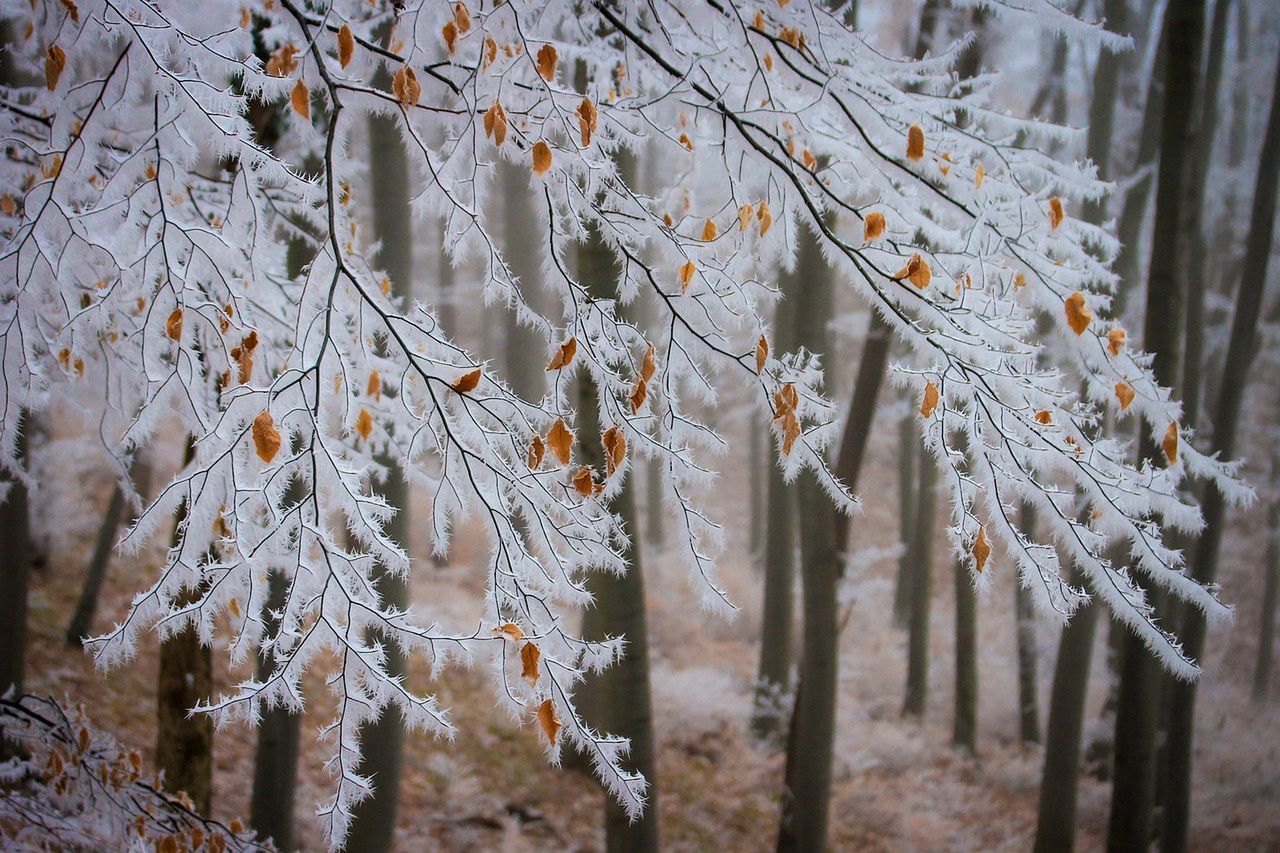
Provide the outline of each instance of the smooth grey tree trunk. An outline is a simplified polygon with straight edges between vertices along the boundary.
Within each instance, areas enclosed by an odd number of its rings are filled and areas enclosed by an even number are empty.
[[[893,613],[895,624],[906,626],[910,609],[910,577],[911,573],[910,550],[914,535],[914,516],[918,499],[916,465],[918,454],[919,437],[914,413],[908,400],[907,413],[899,420],[898,437],[899,537],[902,552],[899,558],[895,586]]]
[[[528,169],[522,166],[502,160],[498,170],[503,189],[502,217],[504,256],[526,301],[537,307],[542,275],[536,247],[540,237],[528,187]],[[504,337],[505,377],[517,394],[527,400],[540,400],[546,384],[545,364],[539,361],[546,344],[536,331],[518,322],[512,308],[505,313]]]
[[[413,273],[413,245],[409,163],[394,116],[371,116],[369,122],[371,187],[376,203],[372,205],[374,235],[382,243],[377,262],[389,278],[395,293],[404,294],[410,286]],[[359,772],[372,776],[375,793],[355,806],[346,849],[354,853],[392,849],[398,809],[405,724],[399,708],[389,704],[377,721],[364,725],[359,734],[362,756]],[[379,487],[387,502],[397,510],[386,526],[386,534],[408,552],[410,544],[409,499],[408,481],[392,459],[382,460],[389,466],[386,479]],[[410,599],[408,578],[380,569],[373,578],[384,604],[407,609]],[[405,676],[408,671],[408,661],[401,647],[381,634],[378,639],[386,646],[387,672],[393,676]]]
[[[977,611],[977,598],[966,559],[956,559],[954,566],[955,621],[955,680],[952,745],[971,756],[977,755],[978,707]]]
[[[1018,710],[1020,742],[1025,745],[1041,743],[1037,688],[1038,676],[1038,665],[1035,632],[1036,626],[1033,601],[1030,592],[1016,577],[1014,582],[1015,600],[1015,628],[1018,669]],[[1020,526],[1025,535],[1034,539],[1036,523],[1035,509],[1025,502],[1022,507]]]
[[[1276,216],[1277,180],[1280,175],[1280,65],[1278,69],[1257,177],[1249,238],[1247,242],[1242,278],[1237,295],[1219,395],[1214,411],[1212,449],[1226,459],[1234,457],[1246,382],[1258,345],[1258,327]],[[1161,839],[1164,852],[1176,853],[1187,849],[1190,811],[1194,718],[1197,684],[1185,681],[1173,687],[1170,704],[1168,754],[1168,785]],[[1202,585],[1216,582],[1222,537],[1225,531],[1226,499],[1216,484],[1209,483],[1204,503],[1205,526],[1194,553],[1193,575]],[[1206,626],[1203,612],[1187,607],[1181,634],[1186,654],[1197,660],[1203,656]]]
[[[1186,121],[1197,102],[1204,23],[1204,0],[1171,0],[1166,15],[1165,105],[1161,124],[1160,161],[1157,179],[1155,219],[1144,328],[1144,348],[1153,355],[1154,378],[1168,388],[1180,380],[1185,297],[1179,259],[1190,174],[1189,161],[1195,149],[1194,123]],[[1124,638],[1115,732],[1113,788],[1107,846],[1117,850],[1145,850],[1152,840],[1159,697],[1163,674],[1158,663],[1134,632]],[[1149,429],[1142,429],[1139,458],[1161,465],[1164,457]],[[1148,590],[1149,596],[1158,601],[1154,588]]]
[[[914,534],[908,556],[911,571],[909,579],[908,666],[902,715],[923,718],[927,701],[929,658],[930,589],[931,585],[933,540],[936,517],[936,485],[938,476],[937,463],[927,449],[920,448],[919,485],[913,525]]]
[[[95,541],[95,546],[86,571],[81,593],[65,636],[68,646],[81,647],[84,638],[92,634],[92,625],[102,587],[116,542],[116,537],[123,520],[125,509],[125,497],[121,486],[115,485]]]

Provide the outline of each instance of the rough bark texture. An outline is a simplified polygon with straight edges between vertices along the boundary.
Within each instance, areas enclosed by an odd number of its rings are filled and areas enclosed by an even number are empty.
[[[1020,740],[1023,745],[1041,743],[1037,687],[1038,664],[1035,640],[1036,617],[1030,592],[1019,580],[1015,580],[1015,624],[1018,670],[1018,709]],[[1022,508],[1020,527],[1025,536],[1034,537],[1036,522],[1034,509],[1025,503]]]
[[[31,565],[29,541],[29,510],[27,488],[7,471],[0,470],[0,488],[8,485],[8,492],[0,506],[0,602],[4,602],[0,609],[0,695],[11,687],[20,695],[24,686],[27,609]],[[19,426],[19,458],[25,457],[26,435]]]
[[[537,222],[528,190],[528,169],[503,160],[498,171],[504,187],[502,213],[504,256],[525,298],[536,306],[541,276],[537,252],[532,251],[539,238]],[[505,323],[504,334],[505,378],[516,392],[525,399],[539,400],[545,387],[545,366],[540,360],[545,347],[542,337],[534,330],[518,322],[514,309],[504,312]]]
[[[899,540],[902,550],[899,561],[895,586],[894,607],[894,619],[896,624],[906,626],[910,609],[911,570],[910,551],[914,536],[914,517],[918,500],[916,467],[919,439],[915,418],[908,402],[908,412],[899,420],[898,453],[899,518]]]
[[[885,375],[892,335],[890,327],[873,309],[870,316],[859,368],[834,467],[834,474],[851,489],[855,489],[858,481],[873,423],[878,399]],[[848,546],[850,518],[839,513],[836,518],[836,541],[843,552]]]
[[[1223,458],[1233,459],[1246,382],[1258,345],[1258,326],[1276,216],[1277,180],[1280,175],[1280,68],[1277,77],[1261,154],[1242,278],[1237,295],[1219,397],[1214,410],[1212,448]],[[1161,838],[1163,851],[1187,850],[1187,832],[1189,823],[1196,686],[1195,682],[1175,684],[1171,694],[1168,743],[1168,785]],[[1203,507],[1205,526],[1194,553],[1193,576],[1202,584],[1215,583],[1225,522],[1226,498],[1214,484],[1209,484]],[[1206,625],[1203,613],[1187,607],[1181,634],[1187,656],[1200,660],[1204,649]]]
[[[1253,680],[1252,695],[1255,702],[1265,705],[1269,694],[1274,653],[1277,601],[1280,596],[1280,499],[1273,497],[1269,506],[1264,588],[1260,609],[1260,622],[1259,645]],[[1280,487],[1280,457],[1273,461],[1272,488]]]
[[[67,645],[79,647],[92,630],[92,625],[102,587],[114,548],[118,531],[123,519],[125,508],[125,498],[121,487],[117,485],[113,490],[97,536],[94,549],[87,567],[79,599],[66,633]]]
[[[913,526],[914,533],[908,556],[910,566],[909,589],[909,610],[908,668],[903,709],[903,716],[922,717],[926,706],[928,688],[930,597],[933,539],[936,516],[936,501],[937,463],[927,449],[921,449],[918,496]]]
[[[1165,106],[1162,121],[1154,230],[1144,329],[1144,348],[1153,355],[1153,376],[1163,385],[1171,387],[1180,380],[1185,297],[1179,261],[1179,249],[1190,170],[1188,162],[1194,150],[1194,124],[1186,121],[1195,104],[1200,78],[1200,59],[1204,22],[1204,0],[1174,0],[1166,12]],[[1125,637],[1117,713],[1113,787],[1107,845],[1113,849],[1144,850],[1151,842],[1155,783],[1154,765],[1161,672],[1158,663],[1134,633]],[[1146,460],[1164,460],[1149,430],[1142,430],[1139,455]]]
[[[410,286],[413,271],[412,218],[409,203],[410,177],[407,158],[394,117],[374,116],[369,119],[372,193],[379,202],[372,206],[374,235],[382,243],[378,261],[396,291],[402,293]],[[397,816],[405,726],[400,710],[389,705],[377,721],[363,726],[360,733],[362,759],[359,772],[372,776],[375,792],[354,808],[347,846],[348,851],[384,851],[392,848]],[[378,487],[390,505],[398,509],[386,526],[387,536],[408,551],[410,543],[407,481],[392,460],[383,460],[389,465],[387,477]],[[374,580],[384,603],[407,609],[410,597],[407,577],[380,570]],[[379,636],[386,647],[388,673],[405,676],[409,667],[404,653],[392,640]]]
[[[294,843],[294,808],[301,715],[292,712],[286,707],[278,707],[265,712],[259,725],[251,801],[250,824],[260,839],[273,841],[277,849],[284,851],[292,850]],[[285,606],[288,582],[282,575],[271,573],[266,611],[279,611]],[[268,653],[259,657],[258,678],[265,679],[274,672],[274,657]],[[277,621],[267,615],[267,632],[272,635],[277,629]]]
[[[966,559],[956,559],[954,569],[955,605],[955,685],[952,745],[972,756],[977,754],[978,708],[977,599]]]

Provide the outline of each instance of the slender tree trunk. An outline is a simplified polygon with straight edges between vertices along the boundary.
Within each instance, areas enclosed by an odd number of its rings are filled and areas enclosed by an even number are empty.
[[[261,840],[272,840],[278,850],[287,851],[294,849],[294,808],[301,716],[283,705],[265,712],[259,725],[251,801],[250,824]],[[289,582],[283,575],[273,572],[270,576],[268,598],[266,606],[267,635],[272,637],[278,629],[278,621],[270,617],[269,612],[279,612],[286,604]],[[270,677],[275,668],[274,656],[269,653],[259,657],[258,678],[263,679]]]
[[[506,259],[525,299],[536,306],[541,277],[539,256],[535,250],[539,237],[535,230],[537,221],[530,199],[527,169],[504,160],[499,167],[499,175],[505,189],[502,207],[503,239]],[[546,344],[536,331],[518,322],[512,308],[505,313],[504,345],[505,349],[506,379],[520,396],[527,400],[539,400],[545,388],[544,364],[539,361]]]
[[[1051,853],[1074,850],[1077,796],[1083,724],[1094,638],[1100,605],[1092,601],[1076,612],[1062,630],[1051,695],[1035,844],[1035,853]],[[1072,583],[1078,586],[1085,582],[1077,568]]]
[[[655,548],[661,548],[665,540],[664,513],[662,503],[662,479],[661,460],[654,459],[646,462],[645,466],[646,478],[646,525],[649,544]],[[650,405],[655,407],[655,417],[661,401],[655,399]],[[753,484],[753,489],[759,491],[758,487]]]
[[[412,221],[409,199],[411,174],[395,116],[370,116],[369,123],[372,194],[378,203],[372,205],[374,234],[381,244],[378,262],[390,280],[395,293],[404,294],[410,286],[413,274]],[[405,723],[399,707],[389,704],[378,719],[361,727],[360,738],[362,757],[359,772],[372,777],[375,789],[372,795],[355,806],[346,849],[351,853],[389,850],[393,845],[398,810]],[[406,478],[393,460],[384,458],[389,470],[380,488],[387,502],[397,510],[385,527],[388,537],[410,551],[409,492]],[[405,610],[410,602],[409,577],[380,569],[373,580],[384,604]],[[408,661],[402,649],[391,639],[380,634],[376,638],[385,645],[388,674],[403,677],[408,673]]]
[[[1041,743],[1037,687],[1038,664],[1035,637],[1035,617],[1033,603],[1030,592],[1019,580],[1014,582],[1015,598],[1015,626],[1018,667],[1018,708],[1020,739],[1022,745]],[[1023,533],[1029,537],[1034,537],[1036,518],[1034,509],[1028,504],[1023,503],[1020,525]]]
[[[913,525],[914,534],[908,557],[912,573],[909,579],[908,668],[902,716],[924,717],[928,688],[930,600],[933,541],[936,512],[937,463],[928,450],[921,448],[920,477],[917,503]]]
[[[164,788],[171,792],[185,792],[191,799],[198,813],[210,815],[212,792],[212,751],[213,729],[211,716],[204,714],[192,715],[189,710],[212,697],[212,648],[202,644],[194,626],[189,625],[161,643],[160,647],[157,698],[156,766],[164,775]],[[185,503],[176,511],[171,545],[176,547],[180,540],[180,530],[185,522],[187,509]],[[184,459],[184,468],[194,457],[194,439],[188,436]],[[187,594],[194,597],[198,591],[192,590]]]
[[[952,745],[974,757],[977,753],[977,731],[978,681],[976,592],[965,559],[956,559],[954,570],[955,604],[955,688]]]
[[[1148,286],[1144,335],[1144,348],[1152,354],[1155,380],[1168,387],[1180,379],[1185,299],[1179,252],[1189,184],[1189,160],[1195,151],[1195,123],[1186,121],[1197,101],[1204,22],[1204,0],[1172,0],[1166,14],[1165,106],[1162,118],[1154,235]],[[1134,633],[1125,636],[1116,724],[1114,779],[1108,835],[1109,848],[1124,850],[1146,850],[1152,839],[1152,813],[1155,795],[1155,757],[1162,673],[1159,664]],[[1140,457],[1158,464],[1164,458],[1148,429],[1141,430]]]
[[[1250,233],[1234,313],[1218,401],[1215,410],[1212,448],[1223,458],[1233,458],[1247,377],[1257,349],[1258,328],[1276,214],[1277,180],[1280,175],[1280,66],[1278,70],[1256,183]],[[1162,843],[1163,851],[1186,851],[1189,824],[1196,683],[1186,682],[1175,685],[1170,703],[1168,796],[1165,803]],[[1194,579],[1203,584],[1215,583],[1225,522],[1226,499],[1217,486],[1209,483],[1204,503],[1205,528],[1195,550],[1193,568]],[[1187,607],[1182,634],[1186,654],[1196,659],[1203,657],[1206,624],[1203,612]]]
[[[898,563],[893,609],[894,622],[902,627],[906,625],[910,609],[910,581],[912,569],[910,550],[914,537],[915,512],[918,499],[916,467],[919,439],[915,417],[908,402],[908,409],[899,422],[898,451],[899,518],[899,539],[902,550]]]
[[[24,689],[28,599],[31,566],[28,492],[24,484],[7,471],[0,470],[0,488],[8,487],[0,505],[0,602],[4,602],[0,609],[0,695],[12,687],[17,695]],[[23,426],[26,419],[19,426],[17,457],[25,460],[27,439]],[[0,746],[0,757],[5,754]]]
[[[765,451],[764,430],[758,422],[758,417],[753,413],[748,416],[748,428],[749,438],[746,465],[748,474],[749,502],[748,518],[749,536],[749,553],[754,560],[760,553],[764,537],[763,512],[765,501],[764,491],[766,480],[763,461],[769,458]]]
[[[842,547],[838,535],[838,512],[814,475],[807,471],[797,483],[800,526],[802,601],[804,620],[799,689],[792,717],[787,757],[786,780],[777,849],[781,851],[816,851],[825,849],[830,795],[838,679],[838,589]],[[833,301],[832,275],[822,257],[815,233],[805,228],[801,233],[796,274],[795,307],[796,343],[818,353],[827,351],[830,341],[828,329]],[[846,462],[855,480],[860,460],[852,457]]]
[[[1277,601],[1280,596],[1280,498],[1273,496],[1270,503],[1268,519],[1264,590],[1261,603],[1259,645],[1254,673],[1252,693],[1254,701],[1259,704],[1265,704],[1269,694],[1275,639]],[[1280,456],[1273,458],[1272,473],[1272,489],[1280,487]]]
[[[879,395],[886,370],[892,335],[890,327],[873,309],[870,316],[857,376],[851,401],[833,471],[851,490],[856,488],[873,424]],[[836,514],[836,539],[841,552],[847,549],[850,525],[848,516]]]

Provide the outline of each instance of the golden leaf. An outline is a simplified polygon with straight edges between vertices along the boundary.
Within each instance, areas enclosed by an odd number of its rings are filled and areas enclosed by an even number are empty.
[[[355,429],[357,433],[363,440],[367,441],[372,433],[374,424],[371,413],[366,409],[362,408],[358,413],[355,424]]]
[[[562,418],[558,418],[548,433],[546,443],[562,465],[568,465],[571,459],[574,440],[574,434],[569,429]]]
[[[802,161],[805,167],[810,171],[815,171],[818,165],[817,159],[806,147],[802,152]]]
[[[639,377],[634,386],[629,398],[634,415],[644,404],[647,398],[647,382]]]
[[[353,57],[355,44],[353,35],[348,25],[345,22],[338,33],[338,56],[341,67],[345,68],[350,62]]]
[[[920,409],[920,412],[923,417],[928,418],[932,416],[938,405],[940,397],[939,389],[930,379],[926,384]]]
[[[981,187],[985,178],[985,168],[983,164],[979,163],[976,170],[975,177],[975,190]]]
[[[1063,206],[1060,198],[1055,196],[1049,200],[1049,218],[1052,230],[1056,230],[1061,224],[1065,216]]]
[[[1021,271],[1017,271],[1014,276],[1013,283],[1015,288],[1019,289],[1026,286],[1027,281],[1025,276]]]
[[[554,371],[559,370],[570,365],[575,357],[577,346],[576,337],[571,337],[560,345],[546,368],[547,371]]]
[[[739,207],[738,214],[740,229],[744,231],[748,228],[754,212],[753,204],[746,204]]]
[[[687,261],[679,268],[678,273],[681,287],[679,291],[683,294],[687,289],[696,271],[696,265],[691,261]]]
[[[539,669],[540,651],[535,643],[529,642],[524,644],[520,651],[520,657],[522,665],[522,677],[528,680],[532,685],[536,685],[540,675]]]
[[[369,377],[366,390],[366,395],[377,400],[381,400],[382,384],[379,371],[373,370]]]
[[[755,350],[755,357],[756,371],[757,375],[761,374],[768,358],[769,350],[769,345],[765,336],[761,335],[757,342]]]
[[[700,238],[704,242],[709,242],[715,240],[718,233],[718,229],[715,223],[712,219],[708,218],[705,222]]]
[[[455,53],[458,34],[458,27],[455,21],[451,20],[446,22],[442,29],[442,37],[450,56]]]
[[[1161,446],[1170,465],[1177,464],[1179,444],[1179,423],[1175,421],[1170,423],[1167,429]]]
[[[771,53],[767,53],[764,58],[766,70],[771,72],[773,70],[774,62],[773,56]]]
[[[585,497],[589,497],[601,491],[603,487],[595,482],[592,470],[586,466],[582,466],[575,473],[572,478],[572,483],[576,491]]]
[[[757,211],[757,218],[760,223],[760,234],[763,238],[771,226],[773,220],[769,206],[766,201],[761,201],[758,206]]]
[[[606,452],[606,478],[611,477],[625,459],[627,448],[625,436],[620,428],[614,426],[606,430],[602,436],[602,444]]]
[[[490,36],[486,36],[483,45],[483,56],[482,71],[490,65],[496,60],[498,51],[498,46],[495,40]]]
[[[486,136],[494,139],[496,145],[501,146],[505,140],[508,128],[508,123],[506,113],[499,101],[495,101],[484,114],[483,119]]]
[[[55,89],[66,64],[66,53],[58,44],[53,44],[48,49],[45,61],[45,68],[47,88],[51,91]]]
[[[952,160],[950,153],[944,152],[941,156],[942,161],[939,165],[940,171],[943,176],[948,176],[951,168],[950,164]]]
[[[642,361],[640,378],[645,382],[651,380],[656,371],[655,349],[652,343],[649,343]]]
[[[893,276],[894,281],[908,280],[919,289],[924,289],[928,287],[931,281],[932,274],[930,264],[918,253],[913,253],[909,258],[907,264]]]
[[[552,699],[548,698],[541,703],[537,712],[537,719],[544,733],[552,746],[555,746],[558,733],[562,726],[560,719]]]
[[[590,145],[591,139],[598,126],[598,112],[596,107],[589,98],[584,97],[576,112],[579,119],[581,146],[585,148]]]
[[[454,7],[454,19],[459,33],[464,34],[470,31],[472,24],[471,15],[467,6],[461,2],[457,2]]]
[[[1084,294],[1079,291],[1075,291],[1067,297],[1064,303],[1065,312],[1069,326],[1077,335],[1081,335],[1090,325],[1093,315],[1086,303]]]
[[[393,78],[393,92],[399,102],[405,107],[415,106],[420,98],[421,88],[413,68],[406,65],[397,70]]]
[[[310,121],[310,106],[311,106],[309,89],[302,79],[299,79],[292,90],[290,97],[291,106],[297,114],[305,120]]]
[[[1118,326],[1114,326],[1108,332],[1108,341],[1107,346],[1108,350],[1113,357],[1118,357],[1123,350],[1126,342],[1127,336],[1126,330],[1122,327]]]
[[[459,393],[468,393],[474,390],[479,384],[482,374],[482,368],[477,368],[462,375],[452,383],[452,388]]]
[[[694,145],[688,134],[682,132],[678,138],[678,142],[689,151],[693,151]]]
[[[545,443],[540,435],[535,434],[529,447],[528,460],[528,467],[532,470],[537,470],[541,464],[545,454]]]
[[[551,82],[554,78],[558,61],[558,53],[556,48],[551,44],[545,44],[538,50],[536,61],[537,69],[539,73],[545,81]]]
[[[765,20],[763,12],[760,10],[756,10],[753,21],[753,25],[755,29],[763,31],[765,27]]]
[[[1037,412],[1036,412],[1034,417],[1035,421],[1043,425],[1048,425],[1053,423],[1052,414],[1047,410],[1042,410]]]
[[[543,175],[551,168],[552,162],[552,152],[550,147],[545,140],[540,140],[532,147],[533,170],[536,175]]]
[[[877,240],[882,236],[886,229],[886,220],[884,214],[878,211],[873,211],[868,213],[864,220],[864,241],[869,243]]]
[[[252,436],[258,456],[266,463],[270,463],[281,447],[281,436],[274,424],[273,416],[268,411],[264,411],[254,418],[252,425]]]
[[[972,547],[972,554],[975,560],[975,568],[978,573],[982,573],[992,549],[985,533],[985,527],[980,527],[978,535]]]
[[[181,308],[175,308],[167,318],[165,326],[166,335],[171,339],[175,341],[179,340],[182,334],[184,323],[184,315]]]
[[[493,633],[506,636],[517,642],[524,638],[524,633],[522,629],[513,622],[504,623],[493,629]]]
[[[1116,382],[1114,390],[1122,411],[1126,410],[1136,396],[1136,392],[1130,384],[1124,381]]]
[[[61,4],[67,11],[73,23],[80,23],[80,18],[77,3],[73,0],[61,0]]]
[[[917,161],[923,158],[925,153],[925,137],[923,129],[918,124],[914,124],[909,127],[906,156],[908,160]]]

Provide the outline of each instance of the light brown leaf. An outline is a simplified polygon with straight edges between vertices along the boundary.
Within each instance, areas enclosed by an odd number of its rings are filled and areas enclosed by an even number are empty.
[[[1135,398],[1136,394],[1135,389],[1127,382],[1121,381],[1116,383],[1114,390],[1122,411],[1126,410]]]
[[[540,650],[536,644],[529,642],[523,645],[520,651],[520,657],[522,665],[522,677],[528,680],[531,685],[535,685],[540,677],[539,665],[540,659]]]
[[[543,45],[538,51],[536,61],[537,69],[539,73],[545,81],[550,82],[554,79],[558,61],[558,53],[554,45],[548,43]]]
[[[625,459],[627,448],[627,444],[625,436],[620,428],[612,426],[602,434],[602,444],[606,454],[606,478],[612,477],[614,473],[622,464]]]
[[[358,414],[355,423],[355,430],[362,440],[367,441],[372,433],[374,424],[371,413],[367,409],[361,408]]]
[[[643,356],[640,375],[642,380],[646,382],[650,381],[656,372],[655,346],[649,342],[644,356]]]
[[[691,261],[687,261],[679,268],[678,272],[680,283],[680,291],[682,294],[686,292],[691,281],[696,271],[696,265]]]
[[[574,440],[574,434],[569,429],[562,418],[558,418],[548,433],[546,443],[562,465],[568,465],[571,459]]]
[[[500,146],[504,143],[508,129],[508,121],[505,110],[499,102],[495,101],[484,114],[484,125],[486,137],[492,137],[496,145]]]
[[[906,279],[919,289],[924,289],[928,287],[931,281],[932,273],[929,263],[918,253],[913,253],[909,258],[906,265],[893,276],[894,280],[898,281]]]
[[[281,446],[281,436],[274,424],[273,416],[268,411],[264,411],[254,418],[251,432],[257,454],[265,463],[271,463]]]
[[[938,405],[940,397],[939,389],[930,379],[926,384],[920,409],[920,412],[923,417],[928,418],[932,416]]]
[[[528,456],[528,467],[532,470],[536,470],[540,467],[545,454],[545,443],[540,435],[535,434],[530,444]]]
[[[552,746],[556,744],[558,733],[562,726],[559,716],[552,699],[548,698],[543,701],[537,710],[537,718],[543,732]]]
[[[551,169],[552,161],[552,152],[550,147],[545,140],[540,140],[533,145],[532,152],[533,170],[535,174],[542,175]]]
[[[884,214],[879,211],[873,211],[868,213],[864,220],[864,241],[870,243],[879,239],[884,233],[886,229],[886,220]]]
[[[1034,419],[1037,422],[1044,425],[1049,425],[1053,423],[1052,414],[1047,410],[1042,410],[1035,413]]]
[[[1174,421],[1168,427],[1162,443],[1162,447],[1169,464],[1173,465],[1177,464],[1179,445],[1179,426],[1178,422]]]
[[[459,33],[457,24],[453,19],[444,24],[442,31],[442,38],[450,55],[455,54],[457,40]]]
[[[420,98],[421,88],[413,68],[406,65],[397,70],[393,78],[393,93],[404,108],[416,106]]]
[[[381,400],[382,388],[382,384],[379,371],[373,370],[369,377],[366,390],[366,395],[377,400]]]
[[[172,340],[177,341],[181,338],[184,324],[184,315],[181,308],[175,308],[167,318],[165,326],[166,335]]]
[[[554,371],[562,369],[570,365],[575,357],[577,346],[576,337],[570,337],[565,342],[560,345],[550,361],[546,369],[548,371]]]
[[[985,178],[985,168],[983,164],[979,162],[975,174],[975,189],[981,188]]]
[[[602,484],[597,484],[594,479],[594,475],[590,467],[582,466],[577,469],[572,478],[572,483],[576,491],[584,497],[589,497],[600,492],[603,488]]]
[[[923,158],[925,153],[925,137],[924,132],[921,126],[917,124],[912,124],[908,130],[908,135],[906,156],[908,160],[917,161]]]
[[[477,368],[464,374],[453,382],[452,388],[459,393],[468,393],[474,390],[479,385],[482,374],[482,368]]]
[[[592,137],[598,126],[598,110],[590,98],[584,97],[576,112],[579,118],[580,136],[582,147],[586,148],[590,145]]]
[[[344,68],[349,64],[354,54],[355,43],[353,35],[348,25],[345,22],[340,29],[338,35],[338,56],[341,67]]]
[[[1076,335],[1081,335],[1088,328],[1094,316],[1086,303],[1084,294],[1079,291],[1075,291],[1067,297],[1064,303],[1065,314],[1069,325]]]
[[[978,535],[972,547],[972,554],[974,558],[976,571],[982,573],[992,549],[985,533],[985,527],[980,527]]]
[[[495,40],[490,36],[486,36],[483,45],[483,57],[482,70],[486,69],[490,65],[496,60],[498,51],[498,46]]]
[[[523,639],[524,635],[523,631],[516,623],[506,622],[493,629],[493,633],[506,636],[517,642]]]
[[[716,224],[713,220],[708,218],[705,222],[700,238],[704,242],[709,242],[716,239],[718,232]]]
[[[762,238],[771,227],[773,220],[769,206],[766,201],[761,201],[758,206],[757,211],[757,218],[760,224],[760,234]]]
[[[761,335],[756,343],[755,356],[756,372],[758,376],[762,372],[767,360],[769,352],[769,345],[765,336]]]
[[[744,231],[748,228],[753,216],[754,210],[754,206],[750,204],[746,204],[739,207],[738,216],[740,230]]]
[[[470,31],[472,24],[471,14],[467,6],[461,2],[457,2],[454,7],[454,19],[457,29],[460,34],[464,34]]]
[[[1126,331],[1123,327],[1117,326],[1113,326],[1108,332],[1108,341],[1107,346],[1108,350],[1113,357],[1118,357],[1124,349],[1127,337]]]
[[[303,80],[299,78],[291,92],[290,100],[293,110],[303,119],[309,121],[311,102],[309,90],[307,86]]]
[[[641,378],[638,377],[629,398],[633,410],[633,414],[637,413],[644,404],[647,398],[647,382]]]
[[[1065,216],[1062,202],[1060,198],[1055,196],[1049,200],[1049,218],[1052,230],[1056,230],[1061,224]]]
[[[45,61],[46,85],[51,92],[55,89],[66,64],[66,53],[58,44],[52,44],[48,49]]]

